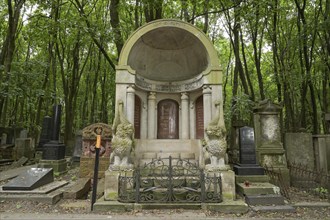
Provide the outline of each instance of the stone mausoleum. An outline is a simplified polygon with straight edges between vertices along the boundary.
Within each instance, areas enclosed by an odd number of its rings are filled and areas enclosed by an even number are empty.
[[[235,200],[235,175],[228,165],[226,151],[227,147],[226,138],[226,132],[223,115],[222,92],[222,74],[217,53],[212,43],[203,32],[191,24],[177,20],[159,20],[149,23],[136,30],[129,38],[122,49],[116,71],[116,113],[112,129],[113,135],[109,169],[105,174],[105,200],[117,200],[120,195],[127,201],[175,201],[184,194],[185,200],[218,202],[224,199]],[[131,182],[135,182],[130,187],[126,184]],[[157,200],[162,194],[165,198]],[[134,194],[132,200],[128,198]],[[134,181],[127,179],[133,177]],[[181,195],[175,195],[175,191]]]
[[[116,72],[116,100],[121,100],[123,104],[123,111],[129,122],[134,125],[135,153],[137,161],[145,162],[145,160],[166,156],[170,153],[174,156],[179,156],[198,160],[201,164],[202,148],[200,140],[205,138],[205,129],[219,114],[216,104],[222,100],[222,74],[217,53],[212,43],[203,32],[192,25],[178,20],[160,20],[146,24],[134,32],[127,41],[122,50]]]

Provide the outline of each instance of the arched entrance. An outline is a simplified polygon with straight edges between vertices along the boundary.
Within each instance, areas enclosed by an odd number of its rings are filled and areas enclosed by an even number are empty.
[[[179,137],[179,107],[177,102],[173,100],[169,99],[167,99],[159,102],[157,107],[158,111],[157,130],[157,138],[160,139],[178,139]]]

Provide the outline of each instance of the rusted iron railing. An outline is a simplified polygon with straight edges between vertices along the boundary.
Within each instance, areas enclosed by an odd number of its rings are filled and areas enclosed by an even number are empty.
[[[326,173],[322,170],[312,170],[307,167],[307,165],[304,165],[300,163],[292,162],[288,161],[288,166],[290,173],[291,185],[300,189],[319,196],[321,198],[326,199],[326,198],[330,199],[330,175]]]
[[[285,182],[282,176],[281,171],[280,169],[275,169],[272,167],[270,167],[266,165],[264,166],[265,172],[265,174],[269,176],[270,180],[270,184],[271,183],[279,187],[281,195],[282,195],[288,199],[290,199],[289,188],[289,183]]]

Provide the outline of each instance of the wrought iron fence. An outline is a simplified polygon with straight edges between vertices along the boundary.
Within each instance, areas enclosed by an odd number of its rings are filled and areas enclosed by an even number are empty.
[[[313,194],[317,195],[321,198],[327,199],[326,198],[330,199],[330,175],[326,173],[321,170],[320,171],[314,170],[309,169],[307,166],[300,163],[290,162],[288,162],[288,167],[290,171],[290,173],[291,185],[298,188]]]
[[[279,187],[281,195],[282,195],[288,199],[290,199],[289,188],[289,184],[285,182],[282,176],[281,171],[280,169],[276,170],[272,167],[268,167],[266,164],[264,167],[266,175],[268,175],[270,179],[270,183],[271,183]]]
[[[196,164],[186,159],[168,157],[170,158],[163,158],[155,159],[142,167],[136,169],[131,176],[125,175],[119,177],[119,190],[118,195],[120,203],[121,202],[154,203],[154,202],[165,203],[190,203],[213,202],[221,202],[222,200],[221,178],[220,173],[207,174]]]

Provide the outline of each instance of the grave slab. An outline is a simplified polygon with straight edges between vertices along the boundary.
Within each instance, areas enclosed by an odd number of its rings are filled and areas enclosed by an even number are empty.
[[[1,185],[0,190],[0,194],[4,195],[5,194],[46,194],[58,189],[68,184],[68,181],[56,181],[45,185],[32,190],[3,190]]]
[[[34,165],[26,166],[17,168],[4,171],[0,172],[0,181],[2,181],[16,177],[22,173],[25,172],[31,168],[34,168],[38,166],[35,163]]]
[[[54,181],[53,173],[53,169],[49,168],[30,168],[30,169],[13,179],[6,184],[1,188],[4,190],[32,190],[36,188],[44,185]]]

